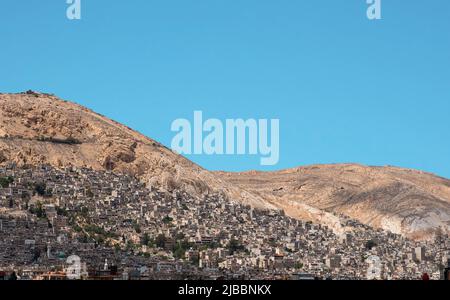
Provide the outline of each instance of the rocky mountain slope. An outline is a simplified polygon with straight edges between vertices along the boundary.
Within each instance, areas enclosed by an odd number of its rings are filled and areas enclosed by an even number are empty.
[[[450,180],[442,178],[423,172],[392,167],[370,167],[352,164],[338,164],[336,165],[319,165],[274,172],[218,173],[225,180],[265,199],[278,207],[283,208],[287,214],[296,217],[304,218],[323,223],[328,223],[337,230],[340,230],[336,216],[343,214],[371,226],[407,236],[414,239],[421,239],[431,237],[440,228],[445,232],[450,232]]]
[[[49,164],[56,167],[71,165],[84,166],[98,170],[106,170],[133,175],[147,183],[170,190],[174,187],[181,187],[196,195],[214,192],[222,192],[230,199],[262,208],[283,209],[290,216],[327,224],[337,232],[346,231],[340,225],[339,214],[347,215],[366,224],[418,239],[431,237],[439,228],[450,233],[450,180],[421,172],[390,167],[368,167],[357,165],[320,165],[268,173],[260,172],[232,173],[210,172],[171,151],[159,143],[136,132],[127,127],[74,103],[63,101],[53,95],[30,92],[19,94],[0,94],[0,163],[14,162],[20,165],[30,165]]]
[[[155,185],[170,190],[174,187],[181,187],[197,195],[217,191],[223,192],[232,200],[238,199],[257,207],[265,207],[266,203],[260,198],[231,185],[179,155],[174,153],[159,143],[136,132],[127,127],[74,103],[63,101],[52,95],[29,91],[21,94],[0,94],[0,163],[15,162],[20,166],[29,165],[49,164],[56,167],[71,165],[80,167],[84,166],[98,170],[106,170],[133,175],[141,179],[149,185]]]

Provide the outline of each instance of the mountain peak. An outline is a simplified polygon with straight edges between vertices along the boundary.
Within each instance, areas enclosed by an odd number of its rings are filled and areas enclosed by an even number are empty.
[[[222,181],[212,174],[183,157],[173,152],[159,143],[119,123],[72,102],[62,100],[50,94],[28,91],[20,94],[0,94],[0,163],[11,162],[21,165],[30,165],[47,164],[57,167],[71,166],[88,167],[97,170],[108,170],[131,175],[137,177],[149,185],[161,186],[169,190],[174,187],[182,187],[197,195],[219,190],[223,192],[230,198],[239,199],[259,207],[267,207],[260,198],[251,195]]]

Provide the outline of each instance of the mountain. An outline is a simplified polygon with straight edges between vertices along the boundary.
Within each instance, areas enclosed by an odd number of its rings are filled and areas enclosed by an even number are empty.
[[[351,164],[310,166],[276,172],[250,172],[240,173],[210,172],[168,149],[159,143],[127,127],[74,103],[61,100],[52,95],[29,91],[21,94],[0,94],[0,164],[15,162],[18,166],[48,164],[57,167],[69,166],[86,167],[96,170],[106,170],[135,176],[150,186],[159,186],[169,191],[176,187],[181,187],[191,193],[197,195],[219,192],[224,194],[228,199],[245,203],[258,208],[283,209],[289,216],[310,220],[327,225],[339,233],[348,230],[341,226],[341,215],[348,216],[370,226],[384,229],[416,239],[430,238],[440,229],[450,233],[450,180],[422,172],[391,167],[369,167]]]
[[[337,164],[335,165],[316,165],[275,172],[216,173],[230,183],[261,197],[270,203],[282,209],[292,217],[307,219],[317,222],[325,223],[337,231],[341,230],[339,223],[339,215],[344,215],[376,228],[380,228],[415,239],[428,239],[441,228],[445,232],[450,232],[450,181],[424,172],[393,167],[371,167],[354,164]]]
[[[0,163],[15,162],[18,166],[47,164],[57,167],[69,166],[86,167],[96,170],[105,170],[132,175],[139,178],[149,186],[155,185],[170,190],[176,187],[183,188],[193,194],[198,195],[221,191],[231,200],[236,199],[257,207],[266,207],[267,205],[262,199],[229,184],[218,177],[181,156],[174,153],[159,143],[127,127],[74,103],[61,100],[52,95],[30,91],[19,94],[0,94]]]

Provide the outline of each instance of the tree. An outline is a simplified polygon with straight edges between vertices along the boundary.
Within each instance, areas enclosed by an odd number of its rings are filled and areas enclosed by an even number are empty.
[[[166,235],[161,234],[159,235],[158,235],[155,241],[156,246],[159,248],[164,248],[166,240],[167,240],[165,236]]]
[[[136,222],[134,222],[133,227],[136,233],[139,234],[141,233],[141,229],[138,223]]]
[[[150,240],[151,241],[149,236],[148,233],[145,233],[142,238],[141,241],[141,245],[149,246],[148,245],[150,244]]]
[[[90,188],[88,188],[86,192],[86,197],[91,198],[95,197],[94,196],[94,194]]]
[[[177,232],[175,239],[178,241],[183,240],[185,238],[185,234],[181,232],[179,232],[178,234]]]
[[[80,215],[85,218],[87,218],[89,215],[89,209],[87,207],[83,206],[84,207],[81,207],[80,211]]]
[[[245,247],[237,240],[233,238],[232,238],[229,243],[227,247],[230,252],[231,256],[232,255],[236,252],[244,251],[245,249]]]
[[[138,246],[131,241],[129,239],[126,244],[126,250],[129,251],[134,251],[137,247]]]
[[[40,249],[36,248],[33,252],[33,262],[35,262],[40,258],[41,254],[41,253]]]
[[[45,196],[46,194],[46,184],[44,183],[36,183],[34,188],[36,193],[40,196]]]
[[[377,244],[374,240],[370,240],[368,241],[367,241],[365,245],[366,249],[370,250],[378,245]]]
[[[181,259],[185,257],[185,255],[186,249],[183,248],[181,244],[182,243],[177,243],[173,251],[173,256],[177,259]]]
[[[220,247],[220,244],[215,241],[211,241],[213,242],[209,243],[208,248],[212,249],[216,249]]]
[[[45,213],[42,207],[42,203],[41,202],[37,202],[37,203],[34,207],[30,207],[29,209],[30,213],[34,214],[35,215],[40,219],[45,218]]]
[[[303,268],[303,264],[299,262],[295,263],[295,268],[298,269],[302,269]]]
[[[199,256],[196,255],[192,257],[191,260],[190,259],[192,265],[197,266],[199,265]]]
[[[14,178],[10,176],[6,177],[0,177],[0,187],[5,188],[9,187],[9,186],[13,181],[14,183]]]
[[[162,219],[163,223],[168,224],[172,222],[173,220],[171,217],[167,216],[166,217]]]
[[[57,208],[56,206],[57,214],[60,216],[66,216],[67,218],[68,214],[68,213],[66,209],[64,208],[62,208],[58,206]]]
[[[185,256],[186,251],[193,246],[192,244],[188,242],[189,241],[185,239],[183,240],[179,240],[176,244],[173,250],[173,254],[175,258],[180,259],[184,258]]]

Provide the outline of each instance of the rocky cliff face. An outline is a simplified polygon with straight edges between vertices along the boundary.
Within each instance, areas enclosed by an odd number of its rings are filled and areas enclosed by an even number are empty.
[[[268,173],[260,172],[234,173],[210,172],[174,153],[157,142],[134,131],[129,128],[74,103],[63,101],[52,95],[30,92],[19,94],[0,94],[0,163],[14,162],[20,165],[49,164],[56,167],[73,165],[130,174],[139,178],[148,184],[164,188],[183,187],[193,194],[200,195],[214,191],[223,192],[229,199],[246,203],[256,207],[272,209],[283,209],[291,216],[326,224],[338,232],[346,231],[339,224],[338,214],[347,215],[371,226],[382,228],[414,238],[430,238],[439,228],[450,233],[450,181],[424,172],[388,167],[368,167],[357,165],[329,165],[313,166]]]

